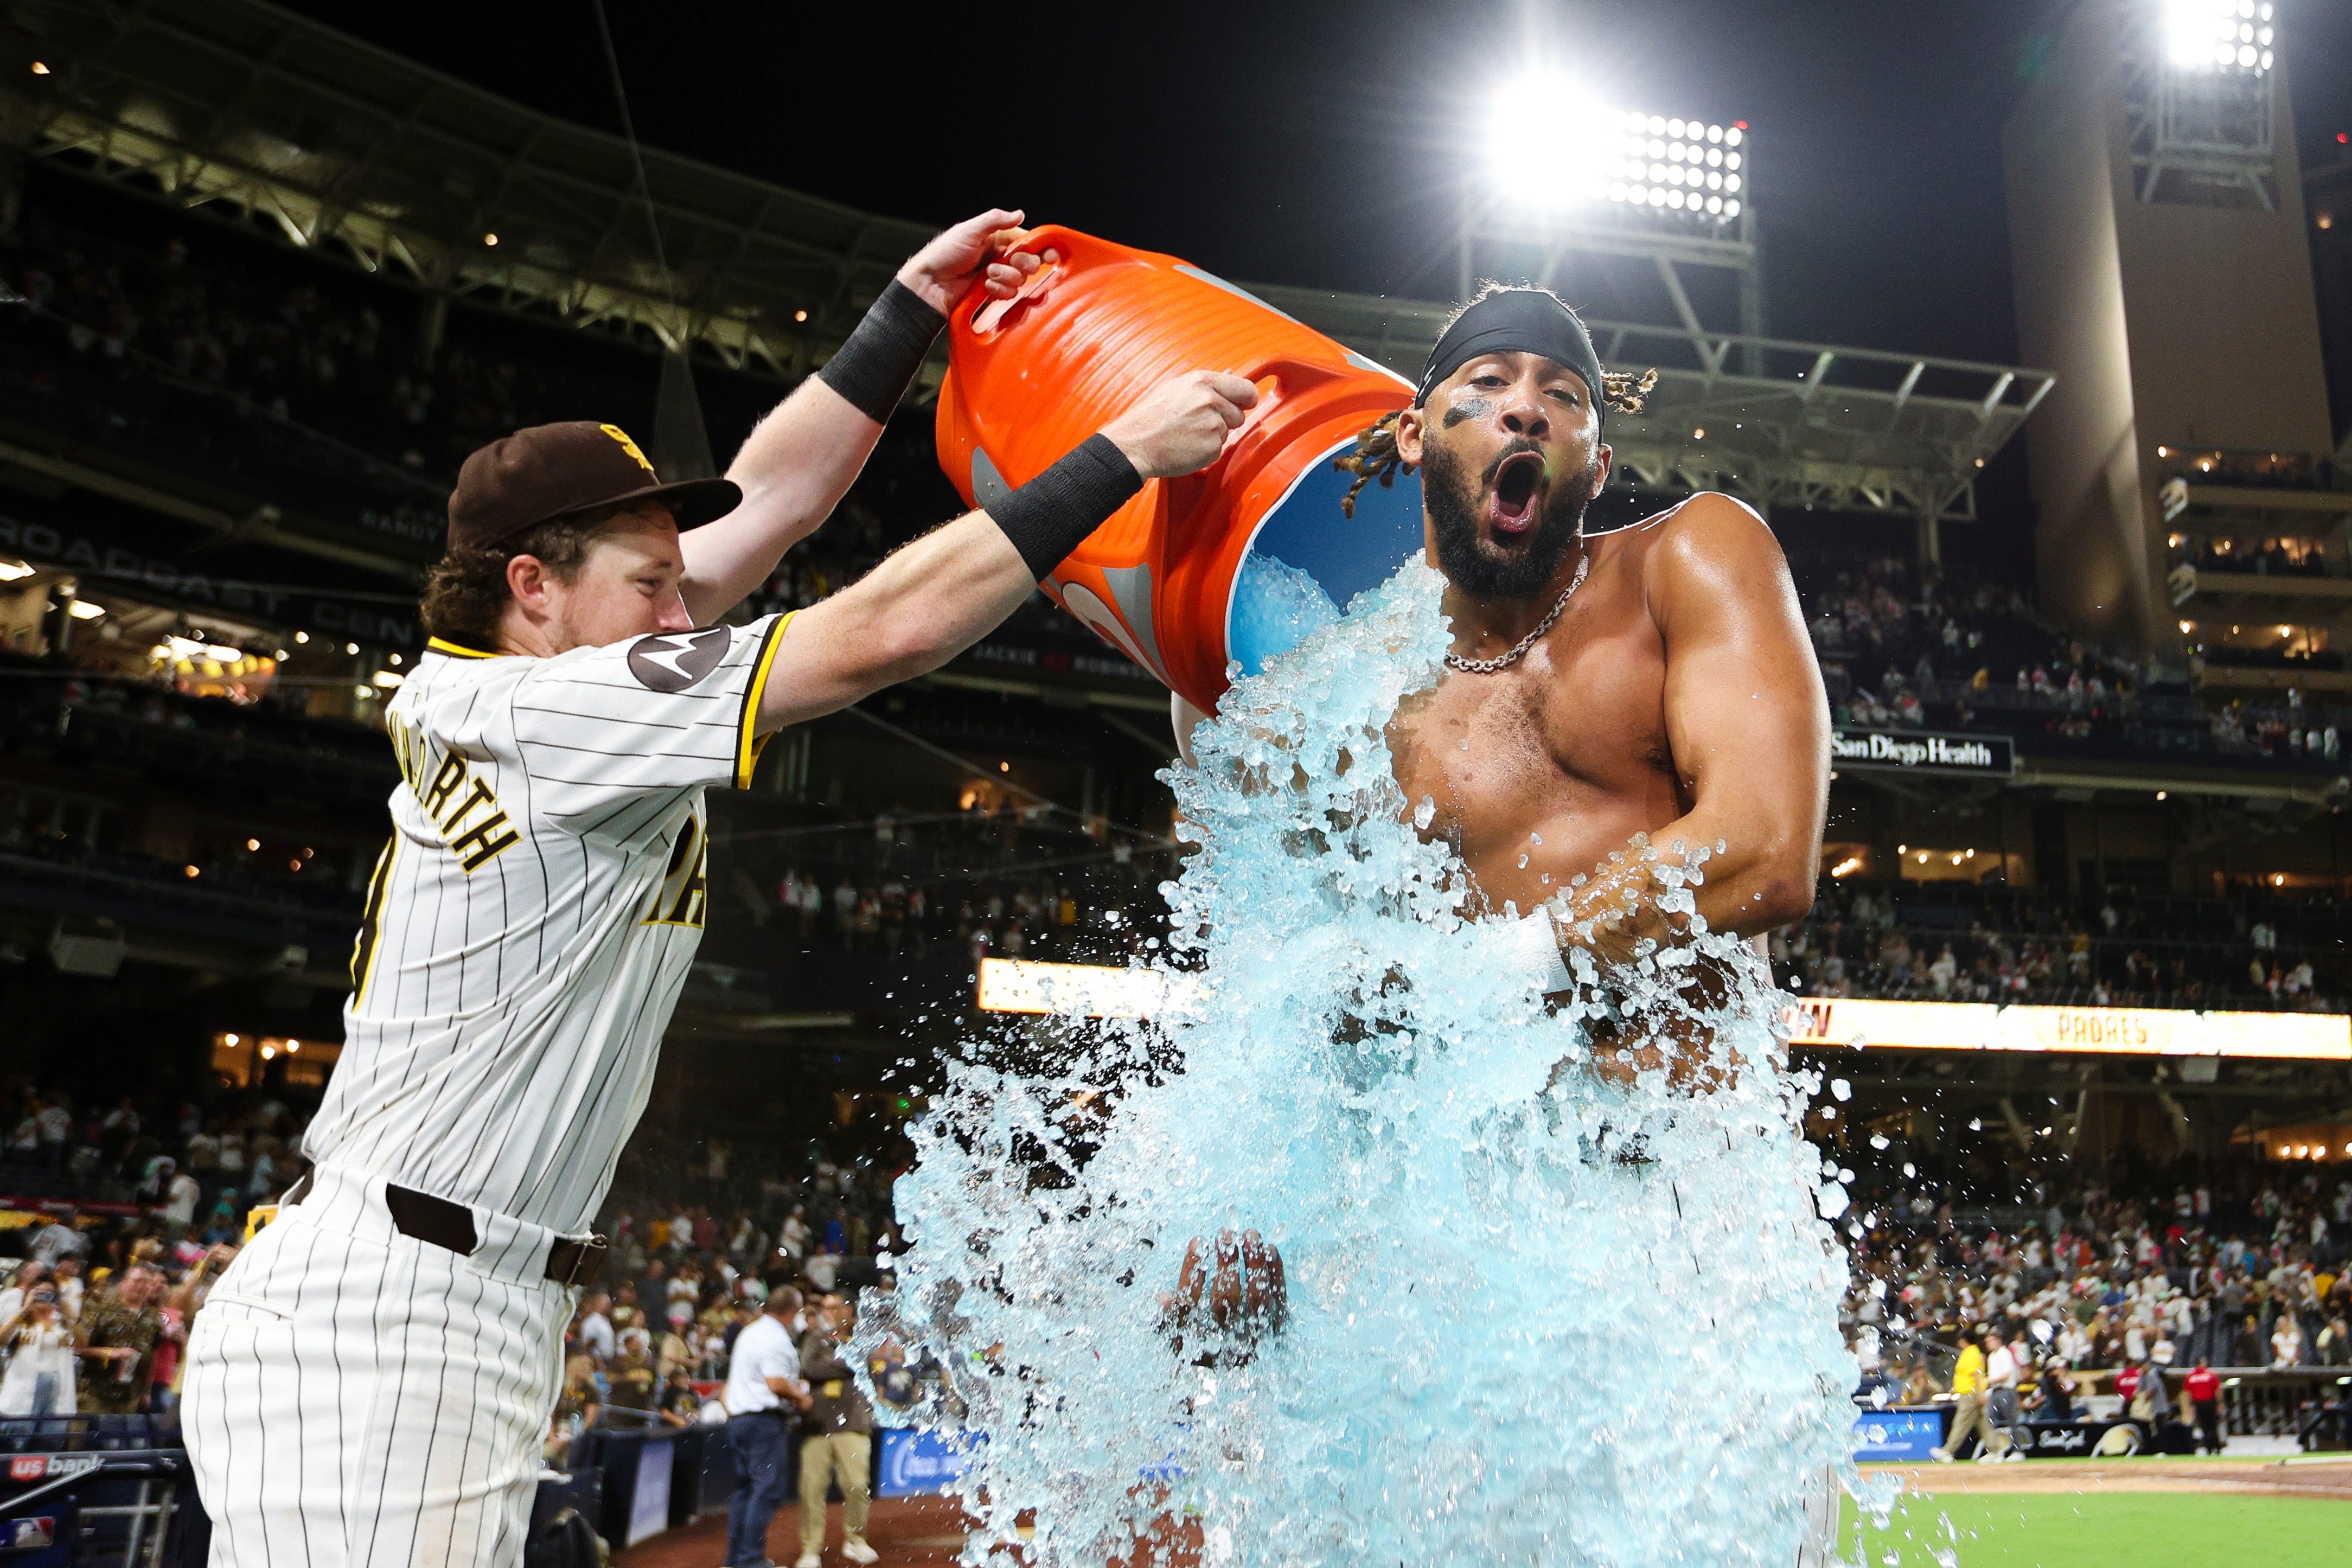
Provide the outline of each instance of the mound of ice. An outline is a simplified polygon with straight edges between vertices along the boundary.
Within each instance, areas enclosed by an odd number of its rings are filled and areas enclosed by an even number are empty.
[[[1341,611],[1310,574],[1276,558],[1253,550],[1244,556],[1236,573],[1228,623],[1228,655],[1247,674],[1259,674],[1271,660],[1297,647],[1307,636],[1339,620]]]
[[[916,1136],[920,1159],[896,1194],[912,1243],[893,1315],[946,1361],[969,1427],[989,1435],[960,1488],[978,1521],[970,1563],[1033,1516],[1034,1562],[1092,1567],[1136,1555],[1138,1539],[1194,1533],[1211,1563],[1792,1564],[1807,1477],[1848,1455],[1855,1371],[1834,1320],[1846,1260],[1814,1201],[1824,1172],[1796,1128],[1797,1088],[1777,1066],[1780,998],[1748,948],[1709,936],[1698,946],[1731,977],[1730,998],[1704,1009],[1722,1089],[1694,1098],[1654,1071],[1620,1088],[1596,1078],[1578,1009],[1547,1012],[1530,976],[1495,961],[1496,925],[1467,919],[1461,865],[1413,831],[1383,734],[1400,698],[1435,682],[1445,641],[1437,576],[1417,560],[1234,691],[1195,737],[1200,767],[1169,774],[1197,852],[1168,892],[1174,914],[1160,963],[1196,974],[1185,1013],[1141,1023],[1046,1022],[973,1043]],[[1248,1361],[1204,1366],[1171,1349],[1162,1312],[1188,1239],[1246,1226],[1281,1248],[1289,1277],[1289,1325]],[[1611,976],[1622,1005],[1654,1024],[1697,1017],[1678,950]],[[1659,897],[1688,906],[1681,872],[1658,868]]]

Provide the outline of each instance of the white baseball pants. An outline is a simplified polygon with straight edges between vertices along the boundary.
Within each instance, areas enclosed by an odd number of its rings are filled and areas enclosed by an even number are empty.
[[[384,1204],[382,1180],[319,1171],[309,1194],[256,1238],[216,1284],[191,1329],[182,1422],[201,1498],[214,1525],[211,1568],[413,1568],[520,1563],[541,1461],[541,1445],[560,1384],[562,1334],[573,1292],[545,1276],[552,1232],[476,1208],[477,1252],[465,1256],[400,1233]]]

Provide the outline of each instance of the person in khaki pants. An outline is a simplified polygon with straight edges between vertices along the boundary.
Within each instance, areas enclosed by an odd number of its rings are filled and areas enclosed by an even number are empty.
[[[1963,1343],[1953,1377],[1954,1416],[1947,1441],[1930,1450],[1937,1462],[1953,1463],[1954,1450],[1972,1433],[1979,1437],[1979,1460],[1998,1462],[2010,1453],[2010,1438],[1990,1418],[1987,1409],[1991,1386],[1988,1373],[1989,1351],[2000,1352],[2002,1344],[1998,1333],[1987,1333],[1982,1346],[1971,1340]]]
[[[817,1297],[816,1311],[800,1348],[802,1375],[809,1386],[813,1401],[803,1416],[800,1458],[801,1554],[794,1568],[821,1568],[829,1487],[837,1482],[845,1499],[843,1555],[855,1564],[872,1564],[879,1555],[863,1539],[870,1501],[872,1411],[839,1350],[849,1335],[853,1317],[846,1301],[838,1295]]]

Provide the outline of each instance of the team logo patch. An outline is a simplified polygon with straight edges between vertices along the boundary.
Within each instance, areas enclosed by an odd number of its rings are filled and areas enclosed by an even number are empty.
[[[669,695],[686,690],[711,673],[723,658],[731,642],[730,629],[721,626],[689,632],[646,635],[631,646],[626,659],[633,676],[650,690]]]
[[[640,448],[625,432],[614,424],[605,423],[600,425],[600,430],[623,447],[629,456],[649,474],[655,474],[656,470]]]

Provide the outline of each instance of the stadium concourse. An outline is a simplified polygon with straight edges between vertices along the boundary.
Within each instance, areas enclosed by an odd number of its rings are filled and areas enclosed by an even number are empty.
[[[1958,1490],[1944,1455],[2207,1448],[2251,1461],[2352,1447],[2352,863],[2345,841],[2352,680],[2320,602],[2352,596],[2347,478],[2325,455],[2171,444],[2150,458],[2177,638],[2105,622],[1954,519],[1759,499],[1788,552],[1838,730],[1822,872],[1811,914],[1769,937],[1811,1137],[1833,1165],[1853,1279],[1841,1305],[1864,1457],[1926,1464],[1922,1486]],[[398,774],[380,716],[424,650],[415,601],[458,462],[486,440],[546,420],[613,420],[682,472],[704,455],[659,402],[661,345],[622,324],[590,331],[519,295],[440,293],[289,237],[290,220],[226,200],[196,204],[64,140],[11,152],[0,180],[0,1449],[173,1445],[183,1347],[215,1276],[305,1169],[300,1138],[337,1064],[352,946]],[[711,1561],[735,1478],[702,1415],[773,1286],[860,1316],[886,1312],[906,1248],[893,1196],[944,1062],[976,1038],[1044,1051],[1055,1027],[982,1001],[982,975],[1040,961],[1120,973],[1160,931],[1181,854],[1165,689],[1042,597],[936,674],[776,738],[746,790],[711,800],[708,928],[639,1126],[599,1218],[614,1247],[567,1331],[565,1387],[546,1431],[550,1506],[572,1509],[632,1568]],[[818,603],[955,511],[925,406],[907,407],[835,516],[752,596],[752,614]],[[935,1492],[955,1467],[910,1434],[960,1423],[959,1367],[893,1341],[869,1362],[879,1489],[868,1537],[885,1563],[947,1562],[963,1549],[961,1516]],[[706,349],[683,367],[721,458],[806,366]],[[2074,1480],[2341,1495],[2340,1469],[2213,1481],[2201,1457]],[[1616,520],[1688,492],[1657,467],[1603,499]],[[661,1509],[640,1488],[649,1433],[679,1456]],[[798,1504],[777,1515],[770,1555],[797,1554]],[[2018,1467],[1987,1468],[1967,1485],[2022,1487]]]

